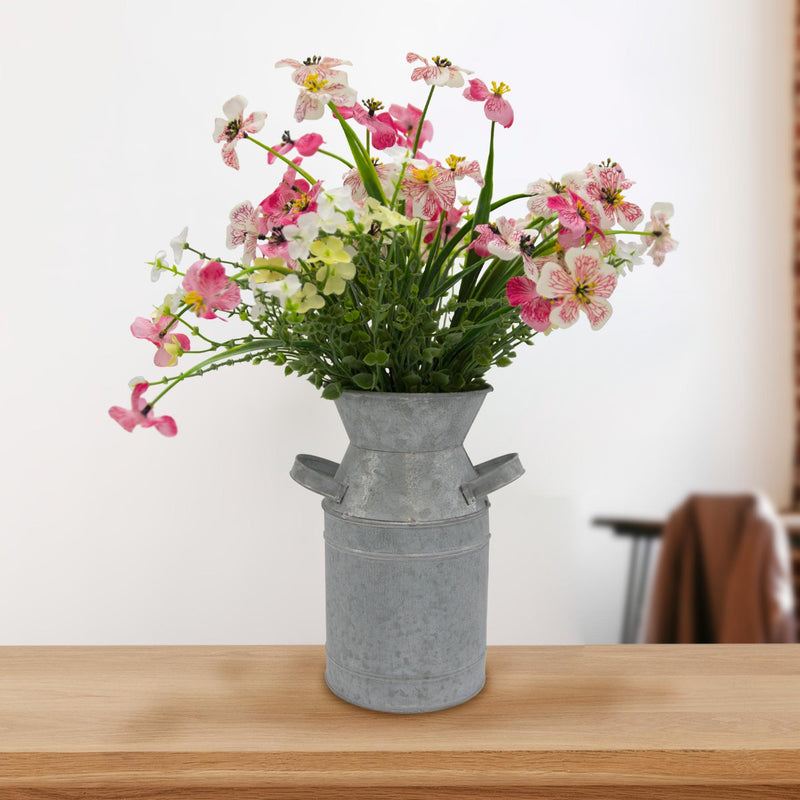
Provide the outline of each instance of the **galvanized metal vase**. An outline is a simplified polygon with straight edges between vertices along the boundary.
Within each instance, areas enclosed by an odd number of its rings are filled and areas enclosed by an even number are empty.
[[[487,494],[519,477],[524,472],[515,453],[473,466],[462,445],[490,388],[472,392],[428,394],[345,392],[335,401],[350,442],[341,464],[310,455],[298,455],[290,475],[302,485],[324,496],[326,563],[326,680],[333,693],[353,704],[375,710],[402,713],[434,711],[462,703],[480,692],[485,680],[486,624],[489,531]]]

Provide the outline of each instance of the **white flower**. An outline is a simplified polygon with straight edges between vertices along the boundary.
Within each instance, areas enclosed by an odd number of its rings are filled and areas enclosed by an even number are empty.
[[[633,266],[645,263],[642,255],[647,248],[647,244],[643,243],[625,242],[617,241],[614,251],[615,257],[623,259],[626,263],[617,268],[623,275],[626,267],[631,271]]]
[[[339,211],[333,198],[323,194],[318,198],[317,207],[317,216],[320,229],[326,233],[331,234],[335,233],[339,230],[347,229],[348,221],[345,215]],[[350,203],[352,206],[352,199]]]
[[[166,263],[167,255],[164,250],[160,250],[155,255],[150,277],[152,282],[157,282],[161,275],[161,271],[165,269],[170,270]]]
[[[304,259],[308,257],[311,244],[317,237],[319,233],[319,220],[317,214],[313,212],[309,212],[298,217],[295,224],[285,225],[282,229],[282,234],[288,244],[288,253],[291,259]]]
[[[249,287],[253,294],[254,301],[251,307],[251,316],[257,319],[266,315],[266,308],[261,300],[261,296],[256,286],[254,276],[251,274],[248,279]]]
[[[261,288],[268,294],[278,299],[282,307],[285,307],[287,299],[296,293],[300,288],[300,281],[296,274],[292,273],[287,275],[282,279],[277,281],[261,284]]]
[[[188,225],[175,237],[169,242],[173,252],[175,264],[180,264],[184,248],[187,241],[188,231]]]

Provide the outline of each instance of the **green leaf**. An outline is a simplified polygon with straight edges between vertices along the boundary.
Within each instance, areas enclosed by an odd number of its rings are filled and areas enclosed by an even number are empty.
[[[358,373],[352,377],[353,382],[360,388],[366,390],[372,389],[374,384],[374,375],[369,373]]]
[[[483,366],[491,366],[493,359],[493,355],[491,349],[485,345],[475,349],[475,360],[478,365]]]
[[[350,342],[354,344],[359,343],[366,343],[371,341],[371,338],[367,332],[361,330],[357,330],[352,333],[350,337]]]
[[[360,368],[364,366],[364,362],[352,355],[346,355],[342,360],[342,364],[351,369]]]
[[[450,377],[447,373],[441,372],[431,372],[430,375],[430,379],[432,383],[436,386],[441,387],[445,387],[450,381]]]
[[[342,386],[337,382],[327,384],[324,389],[321,396],[325,399],[335,400],[342,395]]]
[[[344,314],[344,318],[345,322],[351,323],[358,320],[360,316],[360,312],[356,309],[351,309]]]
[[[364,359],[364,363],[369,366],[379,365],[383,365],[387,363],[389,359],[389,354],[383,350],[377,350],[367,354]]]
[[[498,367],[506,367],[512,364],[512,359],[504,356],[498,359],[497,364]]]

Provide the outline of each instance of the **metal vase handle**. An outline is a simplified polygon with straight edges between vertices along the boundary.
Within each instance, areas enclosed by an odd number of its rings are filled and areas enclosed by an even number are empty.
[[[330,498],[339,504],[342,500],[348,487],[336,480],[334,476],[339,467],[338,463],[316,456],[305,454],[298,454],[289,475],[298,483],[314,492]]]
[[[516,453],[511,453],[487,461],[475,466],[475,471],[479,474],[476,478],[461,485],[461,492],[468,505],[496,490],[512,482],[521,476],[525,471]]]

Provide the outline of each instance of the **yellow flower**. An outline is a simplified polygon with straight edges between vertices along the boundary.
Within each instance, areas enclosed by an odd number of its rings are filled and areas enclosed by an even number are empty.
[[[279,256],[267,259],[261,258],[254,258],[253,266],[262,267],[251,274],[255,283],[269,283],[281,280],[285,277],[287,268],[285,260]],[[281,271],[270,269],[270,267],[278,267]]]
[[[323,308],[325,300],[318,294],[317,287],[311,283],[305,283],[287,302],[287,309],[301,314],[305,313],[309,310]]]
[[[319,268],[316,277],[319,283],[325,283],[322,292],[324,295],[337,294],[341,294],[345,291],[346,285],[345,281],[353,278],[356,273],[356,267],[350,262],[346,263],[330,264]]]
[[[399,227],[405,227],[415,224],[413,220],[385,206],[372,197],[368,197],[365,203],[366,210],[361,219],[362,223],[368,226],[376,221],[384,231]]]
[[[325,265],[341,264],[351,262],[351,255],[345,251],[342,240],[336,237],[323,237],[311,243],[310,248],[311,260],[315,260],[322,261]]]

